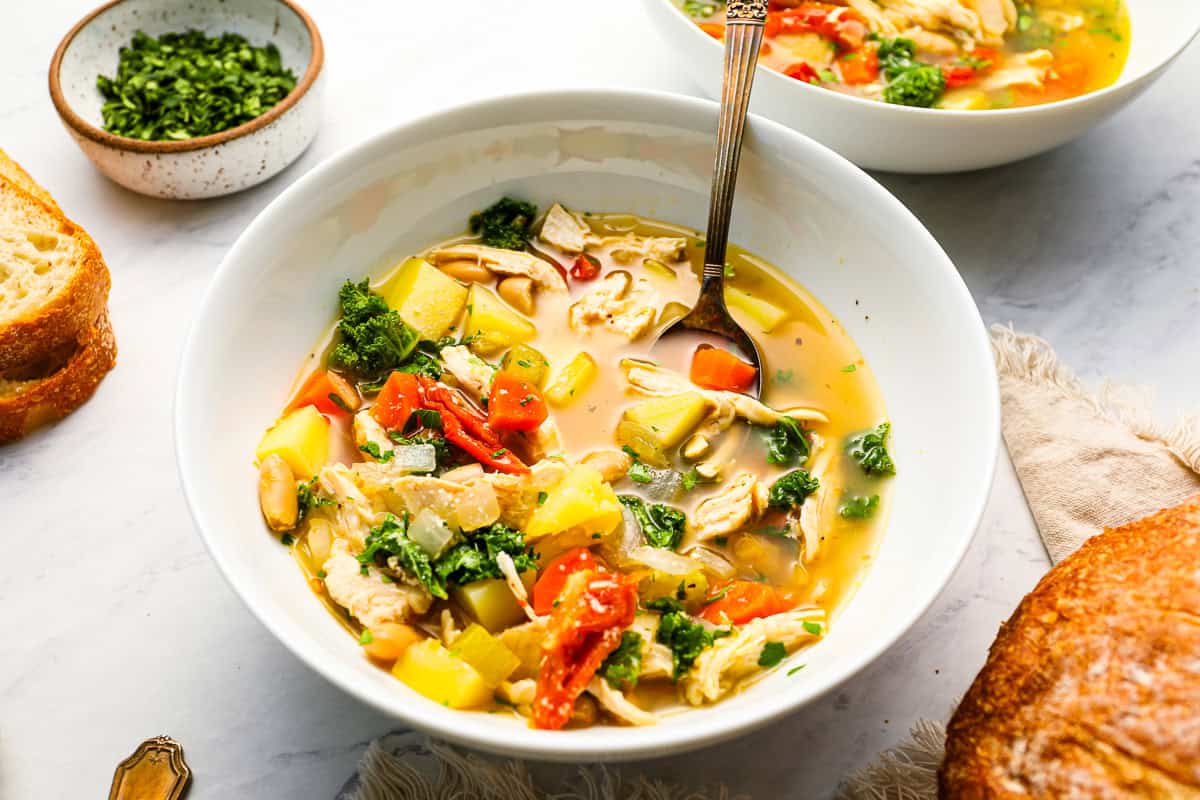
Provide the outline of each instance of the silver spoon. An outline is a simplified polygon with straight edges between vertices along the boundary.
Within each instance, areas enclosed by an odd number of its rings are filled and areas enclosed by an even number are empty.
[[[662,332],[658,341],[674,336],[704,334],[731,342],[759,370],[755,383],[746,393],[757,398],[761,392],[761,356],[754,341],[728,312],[724,297],[725,264],[729,229],[747,110],[767,13],[768,0],[728,0],[724,43],[723,81],[705,248],[704,264],[698,300],[690,312]]]

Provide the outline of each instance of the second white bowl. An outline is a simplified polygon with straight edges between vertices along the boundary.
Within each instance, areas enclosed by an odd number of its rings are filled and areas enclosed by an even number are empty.
[[[1069,100],[1032,107],[982,111],[957,111],[905,107],[866,100],[816,87],[762,67],[757,72],[750,109],[807,134],[865,168],[906,173],[946,173],[991,167],[1032,156],[1075,139],[1125,106],[1156,80],[1200,31],[1200,4],[1193,0],[1128,0],[1132,24],[1130,57],[1121,76],[1114,86]],[[699,29],[671,0],[644,0],[649,15],[678,58],[709,97],[720,97],[722,44]]]

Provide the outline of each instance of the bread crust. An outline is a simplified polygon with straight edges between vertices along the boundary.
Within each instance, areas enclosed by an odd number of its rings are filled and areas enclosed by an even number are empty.
[[[103,310],[97,319],[80,334],[74,352],[63,366],[45,378],[30,382],[28,387],[18,393],[0,397],[0,444],[16,440],[40,426],[60,419],[83,405],[93,394],[106,374],[115,366],[117,352],[116,343],[107,310]]]
[[[0,176],[0,191],[17,193],[22,202],[57,222],[57,232],[74,239],[81,255],[76,269],[68,283],[34,313],[22,318],[0,325],[0,371],[14,368],[38,359],[48,352],[78,339],[81,333],[94,323],[106,305],[110,284],[109,271],[96,244],[84,230],[64,217],[57,207],[37,198],[6,177]]]
[[[39,184],[13,159],[0,147],[0,177],[5,177],[29,194],[40,200],[61,216],[61,210],[49,192]]]
[[[1200,798],[1200,499],[1199,495],[1180,505],[1095,537],[1046,575],[1001,628],[984,666],[949,723],[946,752],[939,774],[939,797],[969,800],[1032,798]]]

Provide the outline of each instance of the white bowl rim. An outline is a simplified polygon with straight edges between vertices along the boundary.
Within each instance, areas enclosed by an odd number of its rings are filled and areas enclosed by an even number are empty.
[[[174,427],[177,463],[183,494],[202,540],[231,588],[258,619],[294,655],[327,680],[369,706],[443,740],[489,752],[561,761],[584,760],[624,761],[688,751],[749,733],[827,694],[863,670],[897,642],[925,614],[950,581],[974,539],[990,496],[1000,444],[1000,410],[998,378],[994,369],[982,370],[990,385],[982,397],[987,409],[979,423],[989,447],[979,458],[986,464],[969,491],[970,528],[948,555],[936,581],[916,589],[926,594],[890,633],[864,646],[841,673],[808,683],[796,683],[798,690],[752,712],[710,720],[703,724],[607,728],[602,751],[594,739],[572,736],[592,729],[565,732],[476,724],[487,715],[458,712],[430,717],[416,707],[400,710],[337,672],[333,659],[316,647],[287,639],[273,622],[272,614],[242,592],[232,579],[224,557],[207,533],[205,510],[197,505],[192,493],[193,446],[186,422],[191,363],[203,345],[198,333],[210,315],[219,315],[215,302],[219,286],[231,277],[242,250],[262,231],[270,227],[292,199],[318,186],[343,166],[392,137],[417,131],[426,124],[493,111],[507,114],[520,103],[549,104],[587,100],[623,109],[639,103],[665,116],[672,110],[710,112],[715,123],[718,105],[714,101],[662,91],[619,88],[582,88],[516,92],[443,108],[387,128],[327,158],[274,198],[247,226],[223,258],[205,292],[181,352],[174,405]],[[863,170],[827,147],[783,125],[757,115],[751,115],[748,125],[791,140],[797,148],[827,162],[905,220],[906,232],[942,256],[926,268],[941,270],[967,306],[978,311],[966,284],[942,248],[912,212]],[[994,364],[989,335],[980,317],[977,324],[964,331],[981,363]]]
[[[1065,99],[1036,105],[1010,108],[973,110],[928,108],[890,104],[820,88],[788,77],[768,67],[760,66],[756,73],[756,80],[761,80],[764,73],[767,80],[793,89],[798,88],[802,91],[818,91],[836,98],[835,102],[847,102],[863,108],[886,108],[891,113],[925,116],[952,117],[985,119],[1002,116],[1027,116],[1046,112],[1050,109],[1060,109],[1088,103],[1121,90],[1127,84],[1122,84],[1119,76],[1117,81],[1101,89]],[[1200,34],[1200,22],[1195,29],[1181,41],[1177,48],[1128,82],[1132,83],[1144,80],[1177,58]],[[670,0],[648,0],[648,2],[665,4],[682,22],[694,30],[692,35],[705,40],[719,51],[723,50],[722,44],[690,22],[679,8]]]

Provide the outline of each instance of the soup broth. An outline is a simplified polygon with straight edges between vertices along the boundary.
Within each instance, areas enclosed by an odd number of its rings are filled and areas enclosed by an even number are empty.
[[[343,289],[343,313],[307,359],[282,418],[258,450],[261,464],[275,453],[290,463],[293,451],[267,441],[304,414],[329,443],[311,477],[297,468],[287,477],[300,485],[294,554],[313,590],[379,664],[425,695],[462,708],[511,708],[544,728],[607,722],[650,724],[655,715],[720,699],[825,633],[866,573],[887,517],[890,463],[883,401],[871,370],[842,326],[813,296],[763,260],[738,247],[730,247],[726,295],[733,315],[755,339],[762,353],[761,403],[731,387],[706,389],[728,379],[700,368],[706,357],[744,377],[749,365],[683,336],[652,347],[659,331],[684,314],[698,292],[704,244],[693,230],[623,214],[574,214],[555,205],[537,238],[506,256],[469,234],[436,245],[373,282]],[[441,286],[440,304],[471,279],[464,307],[423,344],[430,357],[363,380],[343,347],[358,341],[350,298],[397,298],[397,287],[412,284],[401,303],[380,302],[426,325],[409,301],[433,272],[456,279]],[[551,644],[562,600],[590,590],[621,593],[638,608],[609,630],[596,681],[564,700],[548,673],[558,655]],[[521,305],[527,299],[504,284],[519,263],[538,275],[525,315],[505,304],[482,330],[476,316],[500,294]],[[453,437],[458,416],[483,439],[543,404],[546,418],[507,430],[483,453]],[[394,383],[409,385],[426,408],[396,421]],[[438,442],[437,467],[406,472],[393,465]],[[747,655],[734,652],[740,637],[770,630],[774,647]],[[492,543],[498,526],[516,539],[505,571]],[[431,677],[458,668],[454,643],[468,639],[465,678]],[[524,397],[514,406],[496,388],[518,377]],[[464,571],[445,566],[487,538]],[[444,504],[436,492],[452,490],[457,500]],[[572,234],[546,234],[554,221]],[[569,706],[549,711],[547,695]],[[499,331],[519,332],[520,341],[499,337]],[[690,653],[683,634],[703,646]],[[636,666],[619,663],[636,649]],[[575,574],[594,577],[589,590]]]
[[[1038,0],[1032,3],[1009,0],[953,0],[947,3],[924,0],[851,0],[836,2],[772,2],[760,57],[763,65],[789,76],[840,93],[897,104],[961,110],[979,110],[1037,105],[1067,99],[1108,87],[1119,78],[1129,53],[1130,19],[1123,0]],[[707,33],[723,39],[725,4],[686,1],[681,6]]]

